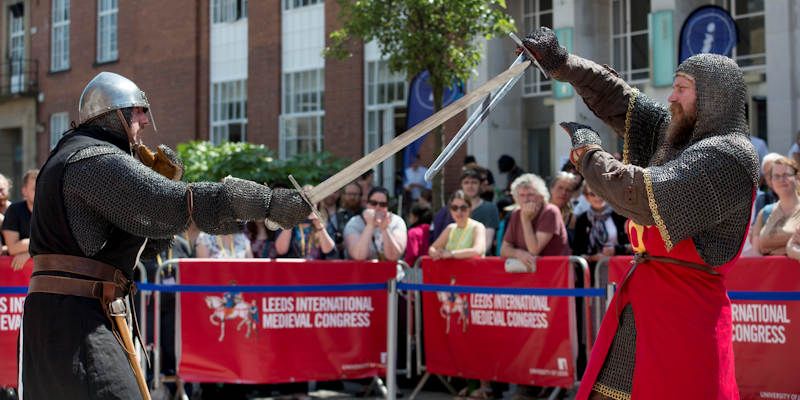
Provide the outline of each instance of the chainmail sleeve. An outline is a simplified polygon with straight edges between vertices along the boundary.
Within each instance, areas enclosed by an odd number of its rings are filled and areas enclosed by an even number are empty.
[[[570,54],[565,63],[552,75],[559,80],[569,82],[594,114],[610,126],[624,141],[623,162],[646,167],[662,139],[670,118],[668,110],[627,84],[612,68],[606,65],[601,65],[573,54]]]
[[[218,183],[203,182],[190,184],[169,180],[145,166],[131,156],[111,146],[91,146],[78,152],[69,159],[64,179],[64,195],[72,230],[88,255],[102,248],[105,230],[112,226],[137,236],[155,239],[167,239],[185,230],[192,219],[202,231],[214,234],[239,232],[242,221],[269,218],[285,227],[290,227],[308,217],[310,209],[296,191],[283,189],[273,190],[255,182],[229,177]]]
[[[758,176],[759,166],[756,153],[745,135],[733,134],[707,138],[691,145],[677,158],[663,165],[650,167],[645,170],[644,177],[649,205],[657,226],[668,250],[684,239],[692,238],[700,255],[709,265],[718,266],[730,261],[739,251],[747,229]]]

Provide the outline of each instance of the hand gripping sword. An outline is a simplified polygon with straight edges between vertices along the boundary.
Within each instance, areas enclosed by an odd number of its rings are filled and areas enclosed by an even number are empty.
[[[356,161],[318,185],[307,191],[304,190],[290,177],[293,184],[313,210],[317,213],[315,205],[344,186],[404,148],[416,140],[489,94],[494,90],[512,80],[516,81],[531,64],[531,59],[517,61],[508,69],[416,125],[391,141]]]
[[[486,96],[480,108],[476,109],[454,137],[437,158],[426,172],[424,176],[425,180],[430,182],[433,178],[444,166],[444,165],[476,130],[479,125],[484,121],[490,112],[494,109],[501,99],[505,97],[511,89],[522,76],[522,74],[510,78],[495,94],[493,98],[491,94]],[[511,65],[509,69],[528,60],[534,63],[541,73],[547,78],[548,76],[544,69],[540,66],[531,52],[525,47],[520,39],[513,33],[508,34],[522,51],[517,58]]]

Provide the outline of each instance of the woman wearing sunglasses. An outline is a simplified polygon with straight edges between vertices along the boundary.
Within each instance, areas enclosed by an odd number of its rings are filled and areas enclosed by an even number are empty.
[[[406,248],[407,238],[407,229],[402,218],[388,211],[389,191],[381,187],[373,187],[368,194],[366,208],[359,217],[354,217],[349,220],[344,231],[345,241],[349,259],[358,260],[376,259],[381,260],[396,261],[402,257]]]
[[[453,258],[469,258],[481,256],[486,252],[486,241],[485,226],[481,223],[470,218],[471,201],[462,190],[458,190],[450,197],[449,204],[450,214],[455,222],[448,225],[443,232],[429,248],[429,256],[434,259]]]

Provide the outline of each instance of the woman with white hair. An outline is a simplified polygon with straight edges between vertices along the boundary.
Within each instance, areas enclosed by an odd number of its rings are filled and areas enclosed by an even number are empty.
[[[558,207],[549,203],[550,195],[545,182],[539,177],[533,174],[524,174],[514,180],[511,186],[512,195],[519,206],[511,215],[506,232],[503,238],[501,257],[520,259],[531,270],[534,266],[534,256],[556,256],[567,255],[571,253],[568,243],[566,228]]]

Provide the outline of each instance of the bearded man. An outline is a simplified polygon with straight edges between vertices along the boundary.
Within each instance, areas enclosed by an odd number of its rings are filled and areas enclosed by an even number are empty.
[[[131,81],[117,74],[101,72],[85,87],[79,102],[79,125],[66,133],[53,150],[39,174],[31,226],[30,252],[34,260],[34,270],[24,308],[23,326],[20,332],[20,399],[117,399],[150,398],[145,384],[133,377],[136,370],[120,343],[124,341],[118,321],[118,299],[130,294],[136,264],[140,256],[153,256],[169,245],[172,236],[185,230],[192,221],[203,231],[215,234],[238,232],[242,221],[266,218],[288,228],[305,219],[311,210],[296,191],[270,188],[254,182],[228,177],[220,183],[185,183],[180,181],[183,169],[179,159],[169,148],[162,146],[155,157],[141,145],[143,129],[151,123],[150,105],[144,93]]]
[[[566,52],[550,29],[540,28],[527,36],[524,45],[555,79],[571,83],[592,111],[624,138],[623,163],[604,151],[598,134],[588,127],[574,123],[561,123],[573,140],[570,157],[589,185],[618,212],[629,218],[627,226],[633,248],[637,254],[626,278],[620,285],[604,319],[578,394],[577,399],[738,399],[732,347],[731,307],[724,283],[724,276],[738,258],[747,232],[758,175],[758,157],[750,142],[745,114],[746,88],[741,70],[731,58],[706,53],[688,58],[676,69],[669,111],[625,83],[612,69]]]

